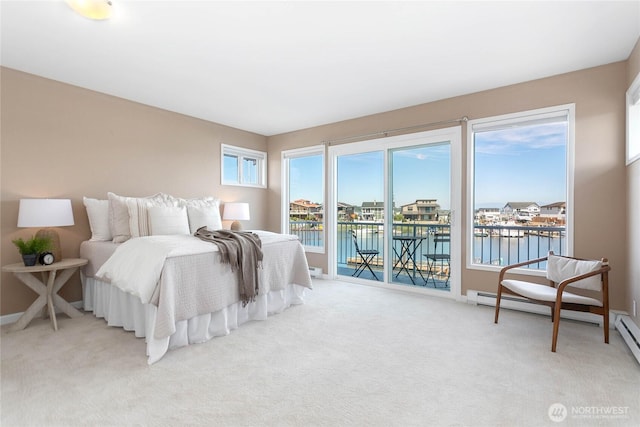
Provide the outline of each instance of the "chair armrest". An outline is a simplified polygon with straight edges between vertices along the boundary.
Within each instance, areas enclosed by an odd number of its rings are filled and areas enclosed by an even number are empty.
[[[533,264],[545,261],[548,259],[548,256],[544,256],[546,257],[539,258],[532,260],[526,261],[519,263],[506,266],[501,269],[499,275],[499,284],[502,283],[504,277],[508,270],[521,267],[527,265]]]

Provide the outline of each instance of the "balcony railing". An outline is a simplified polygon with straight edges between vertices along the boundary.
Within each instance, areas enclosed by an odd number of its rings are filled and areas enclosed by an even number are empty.
[[[473,252],[473,264],[502,266],[545,256],[551,249],[557,254],[566,254],[566,244],[565,227],[498,225],[474,225]],[[337,222],[336,253],[338,267],[354,267],[358,260],[351,232],[355,231],[360,249],[377,249],[380,255],[372,260],[372,267],[382,270],[385,250],[384,245],[384,224],[375,222]],[[449,224],[393,223],[392,236],[417,236],[421,238],[409,266],[423,272],[428,270],[428,263],[425,254],[450,254],[450,243],[437,238],[450,233]],[[324,242],[323,224],[317,221],[290,221],[290,232],[299,236],[302,243],[308,246],[322,246]],[[391,259],[394,266],[398,266],[398,255],[402,253],[400,240],[392,239],[393,250]],[[528,266],[533,269],[545,269],[545,264]]]

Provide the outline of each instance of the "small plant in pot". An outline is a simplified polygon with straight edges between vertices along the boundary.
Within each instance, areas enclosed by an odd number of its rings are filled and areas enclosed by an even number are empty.
[[[39,254],[46,251],[51,250],[52,242],[50,238],[46,237],[33,237],[25,241],[21,237],[12,241],[17,247],[22,257],[25,266],[31,266],[35,265]]]

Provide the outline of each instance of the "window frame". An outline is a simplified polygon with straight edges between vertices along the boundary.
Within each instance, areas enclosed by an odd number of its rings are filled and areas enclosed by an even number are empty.
[[[626,165],[628,166],[636,161],[640,159],[640,74],[639,72],[626,92],[626,152],[625,150]]]
[[[322,246],[312,246],[303,244],[306,252],[323,254],[326,252],[327,238],[327,223],[326,200],[325,188],[326,182],[326,147],[322,144],[306,147],[281,151],[281,174],[282,181],[281,183],[282,195],[281,199],[282,203],[281,227],[282,233],[289,234],[290,230],[289,208],[290,202],[289,181],[290,177],[289,170],[289,160],[297,158],[315,156],[320,155],[322,159],[322,171],[321,188],[323,212]]]
[[[267,188],[267,154],[266,152],[225,144],[221,144],[221,185],[238,186],[258,188]],[[256,167],[257,183],[250,183],[244,182],[243,173],[243,164],[245,159],[256,159]],[[231,182],[225,180],[225,156],[233,156],[237,157],[237,181]]]
[[[474,263],[474,255],[473,251],[474,237],[475,203],[475,140],[474,136],[477,131],[497,130],[512,126],[532,124],[537,122],[542,123],[558,117],[566,117],[567,125],[566,168],[566,228],[565,233],[566,255],[573,256],[574,240],[574,181],[575,159],[575,103],[567,104],[471,120],[467,124],[467,227],[466,236],[467,242],[466,269],[499,272],[504,266],[480,264]],[[545,276],[547,270],[526,268],[515,268],[512,272],[525,275],[536,276]]]

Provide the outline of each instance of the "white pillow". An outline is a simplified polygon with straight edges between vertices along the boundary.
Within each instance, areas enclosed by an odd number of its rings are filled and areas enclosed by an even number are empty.
[[[131,237],[147,236],[151,234],[148,217],[148,208],[154,206],[178,206],[179,200],[167,194],[159,193],[148,198],[128,198],[126,202],[128,210],[129,220],[129,228]]]
[[[191,232],[193,234],[199,227],[206,226],[211,230],[215,230],[222,229],[222,222],[220,214],[220,199],[210,196],[194,199],[180,199],[180,206],[187,206]]]
[[[129,217],[127,205],[126,203],[127,197],[119,196],[108,191],[109,207],[109,221],[111,234],[112,234],[114,243],[121,243],[131,238],[129,226]]]
[[[206,226],[210,231],[222,229],[222,226],[220,217],[219,208],[192,206],[187,206],[187,209],[190,231],[193,235],[200,227]]]
[[[595,271],[602,267],[602,262],[597,260],[578,260],[549,254],[548,258],[547,267],[547,278],[558,284],[566,279]],[[602,291],[602,282],[601,275],[595,275],[570,284],[569,286],[598,291]]]
[[[108,241],[112,240],[112,236],[109,224],[109,201],[83,197],[83,202],[86,209],[92,235],[90,241]]]
[[[151,235],[161,235],[190,234],[189,223],[186,209],[184,206],[178,207],[156,206],[150,206],[148,210],[149,221],[150,225]]]
[[[120,196],[110,192],[107,193],[109,200],[110,228],[114,243],[121,243],[131,238],[132,236],[131,231],[129,210],[127,201],[139,199],[162,199],[162,193],[158,193],[154,195],[140,198]]]

